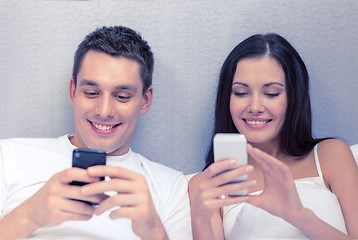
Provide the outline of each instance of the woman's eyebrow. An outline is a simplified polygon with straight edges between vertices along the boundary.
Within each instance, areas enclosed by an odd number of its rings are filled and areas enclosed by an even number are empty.
[[[269,82],[271,83],[267,83],[262,86],[264,87],[268,87],[272,85],[278,85],[284,87],[284,84],[283,84],[279,82]]]
[[[237,84],[240,85],[244,86],[245,87],[249,87],[249,85],[244,83],[238,82],[233,82],[232,86],[233,84],[233,86]]]

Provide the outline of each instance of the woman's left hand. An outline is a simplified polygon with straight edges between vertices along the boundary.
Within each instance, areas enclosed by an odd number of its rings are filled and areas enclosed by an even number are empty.
[[[299,198],[293,177],[288,166],[282,162],[268,154],[248,144],[247,150],[249,155],[260,165],[264,179],[264,188],[262,193],[256,196],[250,195],[248,203],[265,210],[272,214],[282,218],[288,221],[296,218],[300,216],[304,208]]]

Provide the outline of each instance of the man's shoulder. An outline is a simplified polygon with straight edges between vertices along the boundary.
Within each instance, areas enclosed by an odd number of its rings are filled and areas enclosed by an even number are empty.
[[[60,136],[62,137],[54,138],[15,138],[1,139],[0,142],[0,147],[3,151],[7,149],[9,150],[11,149],[19,151],[29,149],[43,149],[54,150],[58,150],[59,143],[60,143],[64,136]]]
[[[41,145],[45,143],[53,142],[57,140],[57,138],[5,138],[7,139],[2,139],[0,140],[0,144],[10,144],[27,145],[32,145],[36,146],[37,145]]]

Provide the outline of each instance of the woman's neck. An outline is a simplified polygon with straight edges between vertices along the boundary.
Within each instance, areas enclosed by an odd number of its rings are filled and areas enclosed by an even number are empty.
[[[270,141],[263,143],[250,143],[253,147],[257,148],[278,159],[284,154],[281,148],[281,145],[279,139],[274,139]]]

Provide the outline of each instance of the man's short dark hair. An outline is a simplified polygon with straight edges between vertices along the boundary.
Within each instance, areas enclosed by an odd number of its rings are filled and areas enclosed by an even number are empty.
[[[146,41],[142,39],[141,35],[128,27],[120,26],[108,27],[104,26],[99,28],[87,35],[77,48],[74,58],[73,72],[72,75],[76,87],[77,83],[77,77],[84,57],[89,50],[93,50],[111,55],[112,56],[122,56],[129,59],[132,59],[138,62],[140,66],[140,73],[143,83],[143,95],[152,84],[152,77],[154,65],[154,59],[150,47]]]

